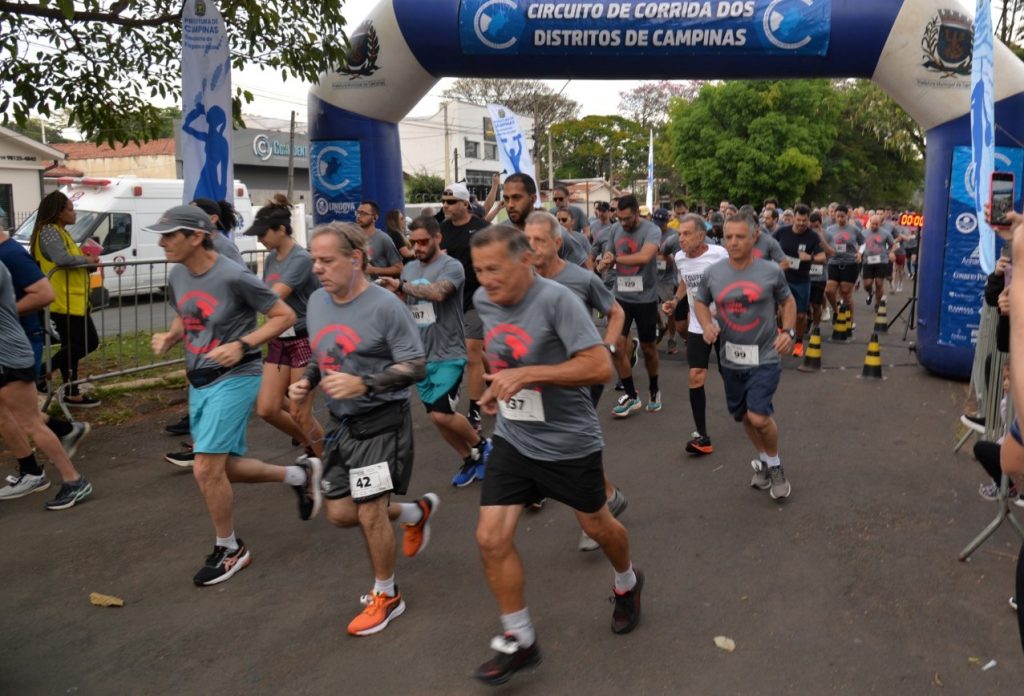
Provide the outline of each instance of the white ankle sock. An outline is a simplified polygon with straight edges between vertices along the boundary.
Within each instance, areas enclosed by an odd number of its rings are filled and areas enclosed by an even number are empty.
[[[637,577],[631,563],[629,567],[626,571],[620,573],[615,570],[614,588],[617,593],[624,593],[628,592],[634,588],[637,582]]]
[[[234,531],[227,538],[216,537],[215,545],[227,548],[231,550],[237,550],[239,547]]]
[[[285,466],[285,474],[283,483],[290,486],[300,486],[306,484],[306,474],[303,468],[295,465]]]
[[[374,587],[374,591],[377,592],[382,593],[390,597],[394,597],[396,593],[396,589],[394,579],[394,574],[391,577],[385,580],[380,580],[375,578]]]
[[[522,648],[527,648],[534,644],[536,638],[534,628],[528,612],[528,607],[510,614],[502,614],[500,618],[504,632],[513,635]]]
[[[400,512],[397,523],[409,525],[418,523],[422,518],[423,512],[419,505],[415,503],[400,503]]]
[[[773,456],[766,456],[765,460],[768,467],[772,468],[780,466],[781,464],[780,456],[777,455]]]

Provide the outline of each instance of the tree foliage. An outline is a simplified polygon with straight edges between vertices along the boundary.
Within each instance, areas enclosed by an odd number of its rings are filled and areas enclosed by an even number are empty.
[[[534,80],[515,79],[460,78],[442,93],[444,98],[461,100],[481,105],[490,104],[502,104],[518,114],[534,118],[538,128],[544,128],[549,124],[575,118],[580,108],[578,103],[557,93],[545,83]]]
[[[58,113],[53,119],[29,118],[23,127],[13,123],[13,130],[38,142],[49,144],[72,142],[61,134],[66,125],[66,120]]]
[[[787,203],[803,200],[810,202],[838,200],[871,204],[907,202],[922,180],[920,131],[905,113],[872,86],[836,84],[823,80],[764,82],[740,81],[705,87],[693,103],[674,102],[667,131],[675,161],[692,195],[707,201],[730,200],[742,202],[760,201],[772,195]]]
[[[408,176],[405,181],[406,195],[406,200],[413,201],[435,201],[440,200],[445,187],[445,183],[442,177],[429,174],[424,171]]]
[[[696,98],[705,82],[701,80],[689,80],[687,81],[671,81],[645,82],[630,90],[620,92],[619,110],[625,117],[638,123],[645,128],[662,126],[668,121],[671,99],[682,99],[689,102]]]
[[[21,2],[0,1],[0,123],[25,125],[34,113],[47,118],[59,110],[66,111],[70,125],[95,142],[145,141],[158,136],[165,123],[161,109],[150,102],[155,99],[180,99],[181,0],[43,0]],[[279,72],[284,79],[296,78],[315,83],[321,74],[344,64],[346,44],[342,3],[313,0],[220,0],[230,42],[233,68],[254,65]],[[234,98],[234,117],[239,121],[243,101],[251,102],[254,95],[236,87]]]
[[[576,120],[570,120],[550,126],[554,151],[558,153],[555,171],[556,179],[598,177],[631,181],[646,169],[648,145],[648,130],[638,123],[621,116],[602,116],[592,115]]]

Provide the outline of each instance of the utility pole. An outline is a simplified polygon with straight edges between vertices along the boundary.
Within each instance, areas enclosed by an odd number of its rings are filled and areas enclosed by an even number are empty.
[[[295,138],[296,116],[296,111],[291,110],[289,141],[288,170],[287,177],[288,184],[287,191],[287,197],[290,203],[293,199],[294,181],[294,154]]]
[[[459,156],[457,147],[454,150],[454,168],[455,176],[454,181],[458,181],[459,177]]]
[[[449,139],[448,106],[448,102],[443,103],[444,141],[444,152],[445,174],[445,181],[448,182],[453,181],[450,177],[451,170],[449,152],[450,152]]]
[[[554,190],[553,163],[552,137],[550,128],[547,129],[548,153],[548,180],[549,190]]]

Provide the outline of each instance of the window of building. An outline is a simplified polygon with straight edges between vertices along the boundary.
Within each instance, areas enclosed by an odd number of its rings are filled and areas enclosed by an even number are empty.
[[[475,159],[479,158],[479,142],[467,140],[465,142],[465,157]]]
[[[496,142],[496,135],[493,127],[493,123],[491,117],[483,117],[483,139],[487,142]]]
[[[498,152],[497,145],[492,143],[484,143],[484,159],[489,160],[498,160]]]
[[[13,208],[13,186],[10,184],[0,184],[0,215],[0,223],[5,229],[10,230],[15,226],[15,212]]]
[[[498,172],[468,169],[465,173],[465,181],[468,187],[482,187],[484,190],[484,197],[486,197],[486,192],[490,189],[492,182],[492,176]]]

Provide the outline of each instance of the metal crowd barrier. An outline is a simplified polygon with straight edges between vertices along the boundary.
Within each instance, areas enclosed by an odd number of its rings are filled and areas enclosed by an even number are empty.
[[[180,344],[163,356],[154,356],[151,349],[151,335],[168,329],[176,315],[166,298],[167,278],[172,264],[166,261],[120,261],[89,267],[87,291],[91,306],[90,313],[99,341],[99,346],[80,361],[80,373],[88,370],[88,375],[80,374],[77,380],[55,386],[59,366],[53,362],[59,351],[60,336],[51,329],[51,308],[47,307],[44,313],[44,343],[41,380],[46,384],[46,408],[55,398],[66,417],[72,417],[64,401],[70,387],[114,379],[184,364],[183,348]],[[261,278],[266,250],[243,252],[245,264]],[[48,275],[51,283],[58,274],[66,274],[77,269],[56,268]],[[70,301],[71,291],[69,286],[66,295]]]
[[[978,397],[979,413],[985,420],[984,440],[994,442],[1007,432],[1014,416],[1013,403],[1005,389],[1003,375],[1008,355],[998,350],[995,339],[999,315],[999,309],[985,305],[982,310],[982,318],[979,328],[978,341],[972,371],[971,385]],[[1001,478],[997,500],[997,515],[958,555],[959,561],[966,561],[1007,519],[1024,539],[1024,525],[1014,516],[1008,494],[1011,479],[1004,473]],[[956,451],[961,448],[973,431],[969,430],[956,446]],[[1006,396],[1005,413],[1000,407]]]

